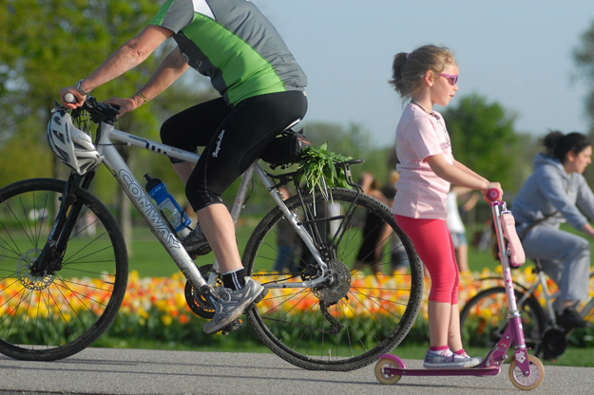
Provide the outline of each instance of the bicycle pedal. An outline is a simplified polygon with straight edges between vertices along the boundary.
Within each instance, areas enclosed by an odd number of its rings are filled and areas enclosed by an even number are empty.
[[[263,300],[267,295],[269,291],[266,287],[254,300],[251,305],[252,306],[254,306]]]
[[[240,328],[242,321],[241,319],[236,319],[226,326],[221,329],[222,336],[223,335],[227,335],[231,332]]]

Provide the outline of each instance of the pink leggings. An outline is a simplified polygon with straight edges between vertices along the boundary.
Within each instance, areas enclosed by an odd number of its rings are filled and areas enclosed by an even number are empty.
[[[458,304],[459,272],[451,237],[445,220],[435,219],[418,219],[398,215],[394,215],[395,220],[404,233],[410,238],[419,256],[428,270],[431,278],[431,288],[429,296],[429,301]]]

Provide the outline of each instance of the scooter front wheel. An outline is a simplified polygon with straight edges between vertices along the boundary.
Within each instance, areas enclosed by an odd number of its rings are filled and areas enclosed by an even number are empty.
[[[509,370],[509,376],[513,385],[522,390],[531,390],[539,386],[544,378],[544,368],[542,362],[536,357],[532,355],[528,355],[530,371],[529,375],[525,376],[515,360],[511,362]]]
[[[389,385],[397,383],[400,379],[402,375],[394,375],[389,373],[386,368],[390,368],[399,369],[405,368],[404,364],[400,361],[389,358],[382,358],[376,363],[375,370],[375,374],[378,381],[382,384]]]

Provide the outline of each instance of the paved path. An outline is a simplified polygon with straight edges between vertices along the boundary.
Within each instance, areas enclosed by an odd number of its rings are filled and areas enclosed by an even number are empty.
[[[500,374],[493,377],[404,377],[394,387],[377,384],[373,371],[374,365],[346,373],[309,371],[294,367],[272,354],[172,351],[91,348],[64,360],[52,362],[31,362],[17,361],[0,356],[0,394],[18,393],[135,394],[316,394],[429,394],[486,394],[519,393],[508,379],[508,365],[504,366]],[[594,394],[594,368],[551,367],[545,366],[545,378],[540,387],[530,393],[536,394]],[[406,361],[412,366],[418,365],[420,361]]]

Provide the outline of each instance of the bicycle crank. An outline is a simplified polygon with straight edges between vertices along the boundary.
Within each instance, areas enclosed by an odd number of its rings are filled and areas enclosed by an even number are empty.
[[[193,287],[193,286],[188,280],[186,282],[184,293],[187,305],[194,313],[203,318],[210,319],[215,315],[215,308],[207,297]],[[198,268],[203,278],[208,278],[209,274],[212,269],[212,265],[205,265]]]
[[[544,360],[550,360],[555,359],[562,355],[566,349],[568,345],[567,334],[563,329],[557,328],[549,328],[545,330],[540,347],[540,352]]]

